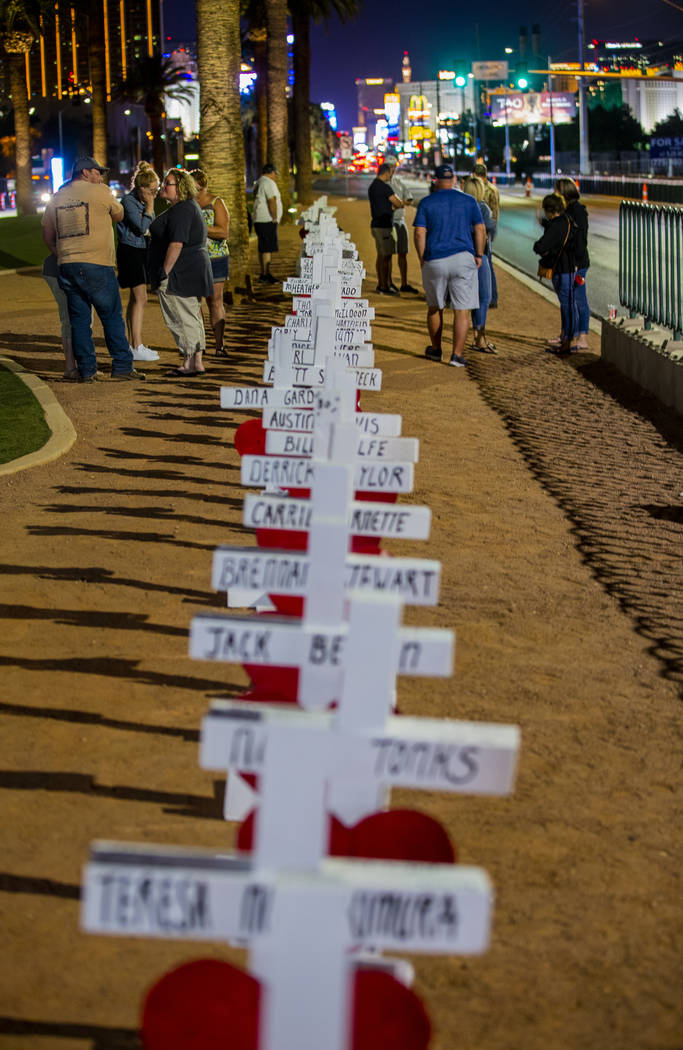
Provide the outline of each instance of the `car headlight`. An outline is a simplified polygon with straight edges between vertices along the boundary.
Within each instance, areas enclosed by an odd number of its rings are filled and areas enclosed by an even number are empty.
[[[51,199],[51,195],[49,192],[45,192],[41,194],[40,198],[41,202],[46,203],[50,201]]]

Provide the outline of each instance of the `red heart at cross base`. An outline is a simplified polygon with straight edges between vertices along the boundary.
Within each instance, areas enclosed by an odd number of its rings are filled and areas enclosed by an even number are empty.
[[[144,1050],[248,1050],[258,1050],[258,1017],[260,985],[257,980],[238,968],[220,960],[196,960],[172,970],[153,985],[144,1000],[140,1034]],[[429,1019],[418,996],[391,976],[380,971],[358,971],[355,976],[352,1050],[427,1050],[431,1035]]]
[[[330,856],[380,860],[393,860],[428,863],[456,863],[456,852],[446,832],[438,821],[426,814],[408,809],[395,809],[371,814],[349,828],[333,816],[330,821],[330,834],[328,852]],[[251,813],[239,827],[235,846],[239,851],[250,852],[253,846],[254,828],[258,813]]]
[[[249,974],[223,961],[206,959],[192,961],[168,972],[151,987],[144,1000],[140,1027],[140,1035],[144,1050],[214,1050],[219,1046],[227,1050],[258,1050],[258,1016],[260,989],[259,982]]]

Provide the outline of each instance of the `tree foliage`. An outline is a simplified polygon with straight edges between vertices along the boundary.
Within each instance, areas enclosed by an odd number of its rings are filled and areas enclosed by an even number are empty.
[[[651,132],[651,137],[683,137],[683,114],[678,107],[671,114],[657,123],[653,128]]]
[[[294,152],[296,168],[296,189],[299,202],[306,205],[312,198],[312,147],[309,105],[310,99],[310,21],[327,23],[334,14],[343,22],[355,17],[360,8],[360,0],[288,0],[294,35],[294,86],[293,90]]]
[[[193,92],[182,70],[178,69],[170,59],[165,58],[158,53],[140,59],[132,66],[126,79],[114,87],[113,93],[115,97],[141,103],[149,120],[152,137],[153,157],[154,168],[160,175],[165,166],[162,138],[162,121],[165,111],[165,99],[169,98],[180,101],[191,102],[193,98]]]
[[[589,126],[589,146],[591,151],[600,152],[622,152],[642,149],[647,141],[647,136],[639,122],[635,118],[627,104],[622,104],[620,108],[597,106],[591,109],[588,114]]]

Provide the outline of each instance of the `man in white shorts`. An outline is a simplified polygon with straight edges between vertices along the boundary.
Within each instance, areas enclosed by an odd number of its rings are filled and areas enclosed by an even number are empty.
[[[479,306],[478,273],[485,247],[486,232],[477,200],[454,187],[454,169],[447,163],[435,168],[435,191],[419,202],[414,222],[414,243],[422,271],[422,280],[428,306],[427,323],[431,343],[424,353],[428,360],[441,361],[442,351],[443,311],[447,289],[454,311],[453,350],[449,363],[455,367],[464,367],[466,362],[462,354],[470,324],[470,311]]]
[[[392,218],[394,231],[396,235],[396,252],[401,283],[399,289],[393,284],[390,270],[389,284],[390,288],[406,293],[419,294],[418,290],[408,283],[407,266],[409,243],[409,237],[405,214],[405,206],[394,210]],[[412,204],[413,198],[411,191],[402,176],[398,174],[399,161],[396,155],[388,155],[385,161],[393,166],[393,172],[389,183],[396,197],[406,204]]]

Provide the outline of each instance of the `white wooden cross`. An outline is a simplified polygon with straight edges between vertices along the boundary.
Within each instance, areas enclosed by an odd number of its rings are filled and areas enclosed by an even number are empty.
[[[477,867],[325,859],[316,871],[267,869],[228,853],[101,842],[93,845],[83,876],[82,927],[88,932],[112,935],[246,943],[250,949],[250,970],[265,987],[260,999],[259,1050],[350,1050],[354,951],[362,947],[423,954],[478,954],[488,947],[493,893],[486,873]]]

